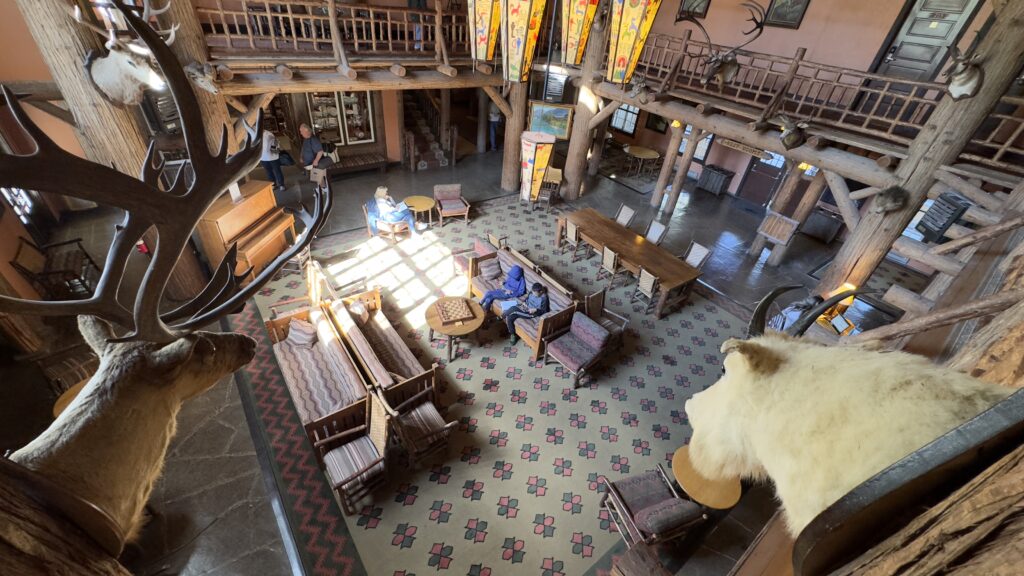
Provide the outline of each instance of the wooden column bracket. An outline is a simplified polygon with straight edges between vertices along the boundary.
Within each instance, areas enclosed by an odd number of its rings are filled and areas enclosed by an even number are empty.
[[[936,180],[948,186],[980,206],[985,209],[995,212],[1002,212],[1004,208],[1005,202],[994,195],[988,192],[960,177],[949,172],[944,169],[938,169],[935,174]]]
[[[847,227],[852,231],[856,229],[860,222],[860,214],[858,209],[851,198],[849,188],[844,178],[835,172],[825,171],[825,178],[832,192],[844,221]]]
[[[995,238],[1006,232],[1016,229],[1024,225],[1024,216],[1016,216],[992,226],[986,227],[949,242],[933,246],[929,251],[931,254],[942,255],[957,252],[963,248],[977,244],[981,242]]]
[[[703,116],[710,116],[722,112],[714,104],[706,103],[700,103],[695,107],[698,113]]]
[[[877,166],[888,169],[893,170],[897,167],[900,161],[900,158],[890,155],[882,155],[875,159]]]
[[[802,47],[799,47],[787,71],[781,86],[773,95],[768,104],[762,112],[759,118],[759,122],[765,122],[775,116],[785,99],[792,82],[798,71],[807,49]]]
[[[229,95],[225,95],[225,100],[228,105],[240,113],[245,114],[248,110],[248,106],[243,103],[236,97]]]
[[[405,77],[407,73],[407,69],[403,66],[399,64],[394,64],[389,67],[389,71],[396,76],[401,77]]]
[[[336,62],[336,67],[340,75],[354,81],[357,77],[357,73],[349,64],[343,45],[339,26],[337,21],[336,0],[328,0],[329,26],[332,39],[332,45]]]
[[[958,259],[947,256],[937,255],[929,251],[930,247],[926,244],[901,235],[892,245],[892,250],[904,257],[916,260],[933,268],[940,272],[954,277],[959,274],[965,264]]]
[[[444,17],[443,16],[443,4],[439,0],[435,0],[436,6],[435,40],[437,49],[435,58],[442,63],[437,66],[438,72],[450,77],[455,77],[458,73],[457,69],[450,65],[443,28]]]
[[[4,81],[3,84],[10,90],[23,102],[28,102],[40,100],[46,101],[63,100],[64,98],[56,82],[50,81],[16,81],[12,82]]]
[[[294,72],[291,67],[284,64],[279,64],[275,66],[275,73],[285,80],[291,80],[294,76]]]
[[[897,284],[892,284],[883,297],[882,300],[916,316],[929,312],[934,307],[935,302],[921,295],[903,287]]]
[[[867,187],[858,190],[850,192],[849,196],[851,200],[858,200],[865,199],[880,193],[882,189],[875,187]]]
[[[819,135],[812,135],[807,139],[807,143],[813,150],[821,150],[829,146],[830,140],[823,136]]]
[[[483,89],[493,102],[497,105],[499,109],[507,118],[512,116],[512,108],[508,102],[498,91],[496,87],[490,86],[484,86]]]
[[[592,130],[596,128],[606,119],[610,117],[621,106],[621,102],[613,101],[606,104],[593,116],[588,124],[588,129]]]
[[[219,64],[214,66],[215,76],[216,81],[231,81],[234,77],[234,72],[228,65]]]
[[[474,68],[479,72],[483,74],[489,75],[493,73],[493,66],[489,64],[482,62],[476,62]]]
[[[261,109],[265,106],[275,97],[276,93],[264,93],[253,98],[243,114],[235,120],[234,127],[234,132],[236,140],[240,140],[244,139],[247,133],[246,126],[250,127],[254,125]]]
[[[78,127],[75,119],[73,115],[70,111],[60,107],[46,100],[29,100],[27,103],[39,110],[48,114],[76,128]]]

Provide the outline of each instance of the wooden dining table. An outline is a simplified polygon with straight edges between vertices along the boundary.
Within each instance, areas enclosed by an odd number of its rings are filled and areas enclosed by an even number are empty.
[[[590,207],[558,217],[556,229],[556,245],[560,246],[567,220],[573,222],[579,229],[582,240],[600,253],[606,246],[617,254],[622,267],[637,276],[641,267],[658,278],[661,290],[654,310],[656,317],[661,318],[669,308],[688,299],[701,272],[664,248],[648,240]]]

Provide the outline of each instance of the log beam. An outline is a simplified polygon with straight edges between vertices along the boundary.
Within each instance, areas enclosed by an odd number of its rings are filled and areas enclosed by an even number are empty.
[[[851,193],[845,179],[840,175],[834,172],[825,170],[825,178],[835,199],[841,215],[847,227],[851,232],[856,230],[861,221],[859,209],[851,198]]]
[[[447,64],[440,64],[435,68],[438,72],[450,78],[455,78],[458,74],[458,70],[454,67]]]
[[[977,244],[981,242],[995,238],[1006,232],[1011,231],[1024,225],[1024,216],[1016,216],[992,226],[986,227],[952,241],[934,246],[928,251],[933,254],[942,255],[957,252],[963,248]]]
[[[501,94],[497,88],[493,86],[483,86],[482,88],[487,95],[498,107],[501,112],[505,115],[507,119],[511,118],[513,114],[512,108],[509,103]]]
[[[405,77],[407,73],[407,69],[403,66],[399,64],[394,64],[389,67],[389,71],[393,74],[398,77]]]
[[[609,119],[621,105],[621,102],[612,101],[614,102],[607,103],[592,117],[587,126],[591,130],[595,129],[607,119]]]
[[[241,114],[245,114],[248,110],[248,106],[236,97],[232,96],[225,96],[225,100],[228,106],[234,109]]]
[[[58,100],[63,100],[64,98],[56,82],[50,81],[4,81],[3,85],[10,89],[22,102],[29,102],[35,100],[51,101]]]
[[[355,80],[358,76],[357,72],[352,68],[348,60],[341,38],[341,33],[337,21],[336,0],[327,0],[328,20],[336,66],[337,71],[341,76],[350,80]]]
[[[859,200],[868,198],[872,196],[876,195],[882,191],[882,189],[875,187],[867,187],[854,191],[850,191],[849,198],[852,200]]]
[[[477,89],[477,138],[476,145],[478,153],[483,153],[488,150],[489,122],[489,104],[490,100],[486,92],[482,89]]]
[[[28,104],[45,113],[72,126],[77,129],[77,124],[72,113],[70,111],[45,100],[28,100]]]
[[[892,284],[883,297],[882,300],[916,316],[927,313],[934,307],[934,302],[916,293],[897,284]]]
[[[475,70],[476,70],[483,74],[489,75],[493,73],[493,66],[482,62],[476,62],[474,65]]]
[[[509,95],[509,106],[512,114],[506,118],[501,185],[502,189],[506,192],[517,192],[520,185],[521,173],[521,144],[522,133],[525,128],[528,98],[528,82],[514,82],[511,87]]]
[[[670,139],[664,154],[664,161],[662,165],[650,203],[654,207],[660,207],[665,193],[665,189],[667,185],[673,169],[676,163],[675,160],[678,156],[678,150],[681,144],[684,133],[683,127],[677,122],[673,121],[670,129],[671,133]],[[598,136],[603,138],[603,133]]]
[[[294,76],[294,72],[292,68],[287,65],[283,64],[279,64],[275,66],[275,73],[285,80],[291,80]]]
[[[895,173],[895,181],[910,193],[904,208],[884,213],[869,213],[859,227],[846,240],[816,289],[819,294],[828,294],[846,282],[862,286],[918,211],[935,180],[936,171],[945,165],[954,163],[979,126],[989,117],[989,113],[1016,79],[1024,56],[1024,37],[1020,33],[1024,20],[1024,2],[1008,3],[978,44],[976,52],[984,63],[985,81],[976,95],[971,98],[955,100],[947,96],[941,100],[909,148],[907,156]],[[886,187],[863,179],[858,176],[858,180],[872,186]]]
[[[962,178],[943,169],[939,169],[935,175],[936,180],[948,186],[954,190],[985,209],[998,213],[1003,211],[1004,207],[1004,201],[1000,199],[993,194],[986,191]]]
[[[901,235],[893,244],[892,250],[904,257],[918,261],[942,273],[956,276],[964,268],[964,263],[948,256],[937,255],[929,251],[931,246]]]

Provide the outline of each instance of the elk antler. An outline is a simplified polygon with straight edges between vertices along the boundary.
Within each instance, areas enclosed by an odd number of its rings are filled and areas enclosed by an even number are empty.
[[[206,144],[202,114],[194,92],[180,64],[158,33],[119,0],[112,3],[124,16],[128,26],[151,53],[165,79],[181,120],[181,130],[195,179],[188,185],[181,170],[173,184],[165,190],[159,185],[163,166],[153,141],[150,145],[138,180],[106,166],[84,160],[61,149],[34,124],[8,89],[0,85],[0,89],[16,121],[35,143],[37,151],[27,156],[0,154],[0,185],[62,194],[124,209],[126,217],[116,228],[101,275],[91,298],[74,301],[33,301],[0,296],[0,311],[44,315],[89,314],[113,321],[129,331],[122,340],[171,341],[236,310],[276,274],[282,265],[307,247],[326,221],[331,205],[330,193],[318,187],[314,196],[312,213],[300,205],[290,210],[304,225],[304,231],[292,246],[267,266],[244,289],[239,286],[246,275],[235,275],[237,247],[231,246],[206,287],[192,300],[169,312],[160,313],[166,284],[199,219],[226,189],[256,166],[261,148],[262,115],[251,128],[239,153],[227,156],[227,126],[222,126],[220,150],[212,154]],[[155,250],[130,310],[118,302],[117,295],[122,285],[127,261],[136,243],[149,228],[155,228],[157,235]]]
[[[754,36],[745,42],[731,49],[722,56],[726,58],[734,54],[740,49],[748,45],[757,40],[764,30],[766,13],[765,9],[759,4],[753,1],[742,2],[741,6],[746,7],[750,15],[747,21],[751,22],[755,25],[752,29],[743,32],[744,36],[749,36],[754,33]]]

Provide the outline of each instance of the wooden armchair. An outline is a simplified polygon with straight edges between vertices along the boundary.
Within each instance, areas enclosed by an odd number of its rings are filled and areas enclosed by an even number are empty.
[[[624,272],[628,274],[628,271],[620,267],[618,254],[612,250],[608,246],[604,246],[602,252],[602,261],[596,277],[599,281],[606,275],[610,276],[608,287],[609,289],[613,287],[616,278],[619,274]]]
[[[635,210],[623,203],[621,203],[614,218],[615,222],[628,229],[632,223],[636,213]]]
[[[581,247],[584,251],[584,259],[588,258],[592,255],[590,245],[585,242],[582,236],[582,232],[576,224],[567,220],[566,225],[564,238],[560,239],[565,241],[566,245],[573,249],[573,254],[571,259],[572,263],[578,260],[577,255]],[[562,248],[560,252],[564,253],[566,249]]]
[[[712,254],[712,250],[692,240],[685,253],[679,256],[688,264],[700,271],[710,258]]]
[[[433,195],[436,202],[440,220],[438,226],[443,227],[445,217],[452,217],[463,216],[465,223],[469,223],[469,217],[470,205],[462,195],[461,188],[461,184],[447,184],[445,185],[435,185]]]
[[[657,296],[660,290],[660,282],[658,278],[643,268],[641,267],[639,271],[638,281],[631,298],[631,302],[635,302],[639,299],[645,299],[647,304],[644,312],[649,312],[651,307],[655,304]]]
[[[372,392],[362,400],[352,404],[320,420],[313,431],[315,435],[314,449],[320,465],[324,469],[333,489],[337,491],[345,513],[350,516],[357,511],[356,503],[384,482],[386,467],[386,450],[389,440],[389,418],[385,408]]]
[[[380,397],[399,441],[407,451],[411,466],[415,467],[427,459],[447,449],[450,433],[458,424],[457,420],[446,423],[437,406],[439,398],[436,387],[440,370],[436,363],[430,370],[389,387],[376,389],[375,393]]]
[[[21,236],[18,247],[10,264],[36,288],[46,300],[86,299],[91,297],[101,274],[101,270],[85,250],[80,238],[39,246]]]
[[[621,345],[622,339],[629,322],[627,318],[616,313],[605,307],[606,289],[603,289],[595,293],[584,297],[584,313],[590,318],[599,324],[609,332],[611,336],[610,344],[614,347]]]
[[[609,332],[596,322],[581,312],[575,312],[573,316],[568,331],[545,338],[544,365],[548,364],[548,358],[552,358],[564,366],[574,377],[573,383],[574,387],[578,387],[581,376],[606,355],[611,336]]]
[[[52,351],[48,350],[20,357],[19,360],[31,361],[43,372],[54,398],[56,398],[78,383],[92,377],[99,367],[99,358],[86,343],[81,342]]]
[[[659,245],[661,244],[667,234],[668,229],[666,225],[655,219],[650,222],[644,236],[646,240],[654,244]]]
[[[690,530],[708,519],[708,515],[700,505],[679,494],[659,463],[657,470],[652,470],[614,482],[601,478],[607,489],[602,496],[601,505],[608,513],[629,549],[640,543],[649,545],[674,539],[683,536]]]
[[[377,229],[377,235],[388,236],[394,242],[396,242],[396,234],[404,232],[410,232],[407,222],[403,221],[392,223],[377,219],[375,224]],[[367,234],[369,238],[374,235],[369,216],[366,203],[362,203],[362,208],[367,228]]]

